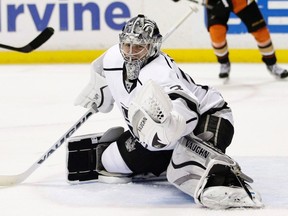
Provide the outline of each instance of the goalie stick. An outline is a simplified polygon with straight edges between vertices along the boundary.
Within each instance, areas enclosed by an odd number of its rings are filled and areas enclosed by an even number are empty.
[[[13,47],[8,45],[2,44],[0,44],[0,48],[2,48],[15,51],[24,53],[28,53],[38,48],[48,40],[54,33],[54,29],[51,27],[47,27],[33,40],[28,44],[22,47]]]
[[[95,105],[89,109],[69,130],[57,140],[55,144],[48,149],[36,162],[25,171],[19,174],[15,175],[0,175],[0,186],[10,186],[18,184],[22,182],[30,176],[44,161],[62,145],[83,123],[93,114],[98,112],[98,110]],[[188,17],[194,12],[198,11],[197,7],[191,6],[189,12],[178,21],[177,24],[168,31],[163,38],[163,41],[167,39]],[[41,34],[34,40],[35,41]]]
[[[0,186],[9,186],[17,184],[22,182],[34,172],[44,161],[62,145],[79,127],[84,124],[89,117],[98,112],[98,110],[96,106],[94,106],[89,109],[72,127],[55,142],[55,144],[50,147],[33,165],[28,169],[22,173],[21,173],[17,175],[0,175]]]
[[[196,0],[187,0],[189,1],[203,6],[206,7],[206,8],[211,10],[212,8],[213,10],[213,6],[210,5],[205,2],[207,1],[203,2],[205,1],[200,2]]]

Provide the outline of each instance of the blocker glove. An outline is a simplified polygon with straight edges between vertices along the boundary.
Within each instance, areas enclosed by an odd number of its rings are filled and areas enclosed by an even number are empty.
[[[98,72],[91,71],[91,76],[89,84],[86,86],[78,96],[74,102],[74,105],[78,105],[82,106],[86,108],[89,108],[96,104],[99,111],[105,113],[110,112],[113,108],[114,104],[114,100],[104,77],[97,73]]]

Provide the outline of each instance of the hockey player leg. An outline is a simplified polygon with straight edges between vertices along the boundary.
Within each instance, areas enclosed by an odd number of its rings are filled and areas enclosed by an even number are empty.
[[[106,148],[121,135],[125,130],[121,127],[116,127],[110,129],[104,133],[77,136],[70,139],[67,144],[67,179],[69,183],[76,183],[85,181],[89,181],[98,180],[99,172],[102,168],[101,161],[101,155]]]
[[[209,208],[216,209],[221,209],[237,207],[249,207],[258,208],[263,206],[260,196],[258,193],[252,191],[251,187],[246,182],[252,183],[253,180],[241,172],[239,165],[232,159],[228,156],[210,146],[202,140],[184,137],[175,149],[173,153],[172,159],[167,171],[167,175],[168,181],[184,192],[193,197],[196,203]]]

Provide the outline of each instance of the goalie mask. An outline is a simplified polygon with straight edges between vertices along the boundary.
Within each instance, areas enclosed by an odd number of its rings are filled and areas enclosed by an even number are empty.
[[[120,51],[124,59],[127,73],[128,80],[134,80],[138,78],[140,70],[147,62],[149,58],[158,56],[160,49],[162,41],[162,37],[160,33],[156,23],[143,15],[139,15],[133,18],[128,21],[124,27],[122,32],[119,36],[120,41],[119,45],[120,47]]]

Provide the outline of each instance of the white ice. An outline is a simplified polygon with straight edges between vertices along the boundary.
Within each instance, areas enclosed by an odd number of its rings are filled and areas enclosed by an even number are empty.
[[[75,216],[82,215],[112,216],[148,215],[167,216],[206,215],[220,216],[258,215],[273,216],[288,215],[288,135],[288,81],[278,80],[266,71],[264,64],[233,64],[230,81],[224,84],[218,77],[218,64],[181,64],[182,69],[190,74],[197,83],[211,85],[220,90],[233,110],[235,118],[235,135],[232,145],[228,148],[227,153],[239,162],[244,172],[254,178],[253,187],[261,193],[266,208],[256,210],[248,209],[219,210],[217,211],[200,208],[194,204],[193,199],[166,183],[150,184],[135,184],[111,185],[98,183],[77,185],[69,185],[66,181],[66,148],[65,143],[54,153],[30,176],[21,184],[11,187],[0,187],[0,214],[4,216],[47,216],[64,215]],[[74,99],[89,80],[89,64],[77,64],[73,65],[0,65],[0,175],[7,174],[18,174],[26,170],[34,163],[86,112],[85,108],[73,106]],[[107,114],[98,113],[91,117],[74,135],[101,132],[115,125],[125,125],[118,110],[114,109],[111,113]],[[280,65],[288,69],[288,64]]]

